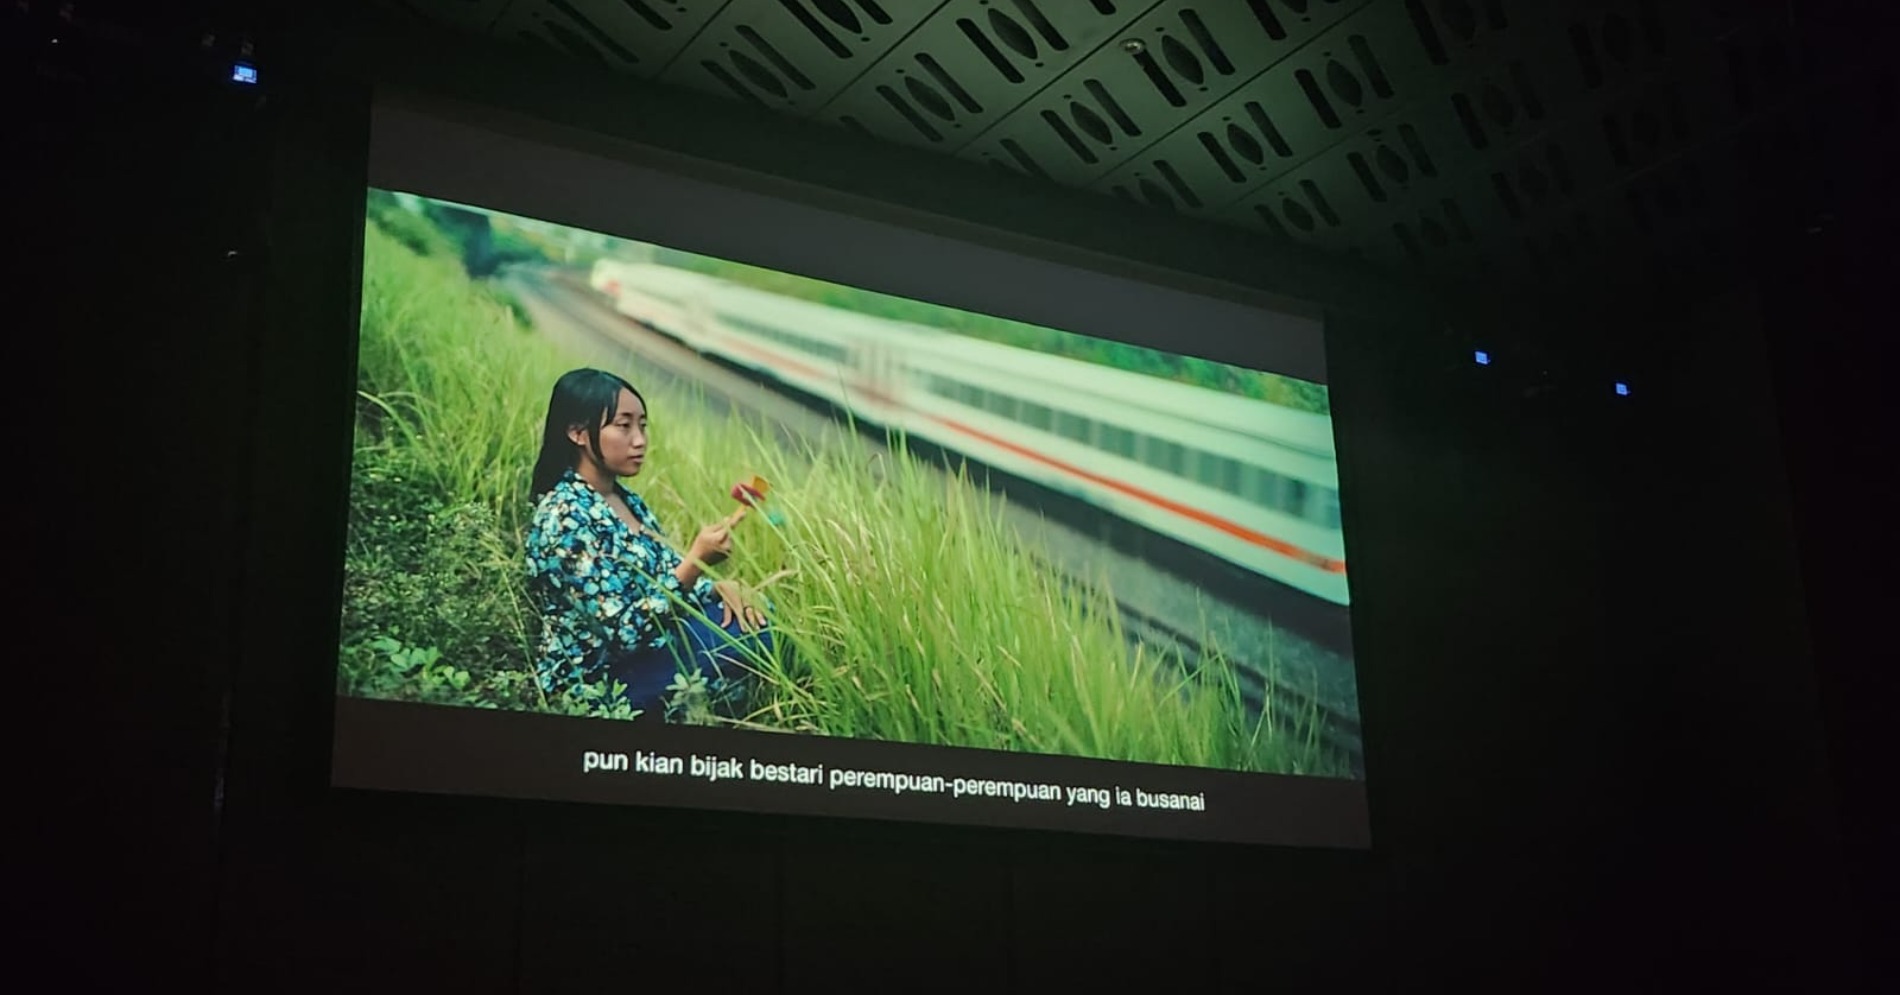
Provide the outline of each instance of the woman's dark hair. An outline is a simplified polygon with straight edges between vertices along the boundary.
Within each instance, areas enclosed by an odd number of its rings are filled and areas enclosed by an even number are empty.
[[[597,433],[616,413],[620,390],[625,389],[645,403],[638,390],[620,376],[604,371],[592,368],[569,371],[556,381],[550,397],[540,451],[533,470],[531,496],[535,501],[552,489],[563,473],[575,465],[574,445],[568,435],[569,428],[580,426],[596,459],[603,458]]]

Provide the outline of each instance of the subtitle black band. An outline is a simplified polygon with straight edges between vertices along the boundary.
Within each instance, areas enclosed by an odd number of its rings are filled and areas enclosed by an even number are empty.
[[[1370,846],[1365,787],[1358,781],[789,734],[581,718],[338,697],[332,782],[341,787],[946,823],[1231,843],[1357,848]]]

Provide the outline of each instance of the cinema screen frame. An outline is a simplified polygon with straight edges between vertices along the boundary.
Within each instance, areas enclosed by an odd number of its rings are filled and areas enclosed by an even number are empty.
[[[951,311],[978,319],[983,334],[1007,336],[1023,329],[1088,329],[1087,341],[1124,345],[1145,356],[1159,343],[1215,355],[1198,372],[1231,368],[1218,354],[1241,343],[1247,365],[1279,371],[1277,379],[1324,387],[1324,328],[1316,313],[1267,298],[1177,290],[1159,273],[1148,281],[950,237],[652,164],[604,156],[388,105],[376,112],[365,230],[364,339],[359,345],[357,445],[352,463],[350,548],[360,554],[365,508],[396,519],[408,542],[434,549],[479,537],[508,504],[507,486],[492,488],[489,501],[437,501],[424,512],[399,504],[408,490],[444,470],[379,459],[400,438],[452,436],[443,412],[484,407],[479,390],[430,399],[361,377],[390,356],[367,339],[372,320],[390,324],[401,307],[455,295],[477,319],[436,322],[435,333],[468,335],[470,323],[530,337],[552,314],[579,328],[620,328],[569,350],[570,369],[601,369],[637,381],[629,372],[696,362],[724,384],[786,389],[765,420],[781,424],[804,418],[852,421],[883,400],[849,385],[828,393],[822,386],[837,370],[816,369],[802,386],[693,334],[691,324],[732,330],[750,319],[751,345],[799,346],[782,333],[799,322],[773,316],[839,311],[818,323],[831,332],[855,322],[870,342],[894,321],[910,335],[938,341],[923,364],[882,355],[864,362],[941,400],[984,407],[949,370],[960,353],[1010,348],[991,339],[948,349],[927,315]],[[676,700],[630,721],[598,703],[530,708],[442,704],[485,677],[435,644],[396,632],[350,630],[351,599],[363,597],[364,572],[346,568],[344,625],[333,749],[333,783],[344,787],[1045,829],[1152,838],[1359,848],[1369,845],[1362,762],[1355,756],[1280,762],[1270,770],[1183,763],[1181,751],[1148,755],[1048,729],[972,741],[871,739],[786,722],[767,731],[758,714],[721,713],[704,693],[681,707]],[[1152,530],[1120,523],[1095,530],[1102,552],[1070,565],[1078,572],[1145,559],[1159,562],[1158,576],[1225,562],[1220,584],[1237,592],[1228,602],[1278,590],[1285,618],[1271,618],[1274,637],[1313,642],[1312,659],[1291,658],[1264,685],[1250,728],[1317,742],[1321,735],[1298,721],[1346,700],[1354,744],[1357,740],[1357,691],[1352,666],[1344,544],[1322,552],[1253,530],[1332,589],[1267,577]],[[810,479],[758,451],[714,469],[664,463],[668,437],[684,433],[680,410],[705,404],[706,384],[657,389],[636,383],[649,424],[654,475],[694,498],[641,500],[676,553],[692,554],[696,527],[727,520],[731,558],[700,573],[747,584],[721,571],[776,543],[780,553],[837,525]],[[979,461],[912,424],[898,440],[905,459],[937,468],[925,474],[880,469],[864,499],[874,502],[878,488],[921,493],[950,483],[1001,497],[1016,516],[997,528],[1047,528],[1043,546],[1056,549],[1080,533],[1072,495],[1022,468],[1048,453]],[[477,462],[547,448],[544,431],[552,377],[543,375],[533,404],[512,403],[509,441],[475,446]],[[1322,455],[1335,463],[1332,502],[1301,499],[1297,507],[1337,526],[1342,517],[1330,423],[1317,440],[1309,417],[1280,441],[1299,434],[1309,465]],[[1167,489],[1141,485],[1071,452],[1062,465],[1094,477],[1099,490],[1183,510]],[[1143,611],[1132,596],[1105,600],[1124,627],[1147,626],[1154,646],[1193,626],[1182,611]],[[889,425],[872,425],[838,444],[868,467],[891,458]],[[744,595],[768,615],[803,602],[809,619],[813,606],[782,579]],[[935,678],[927,667],[880,690],[924,697],[911,711],[926,714]],[[802,343],[808,360],[830,348],[840,360],[857,360],[849,336]],[[1270,479],[1242,471],[1285,505],[1298,480],[1290,472]],[[992,424],[959,426],[989,439],[992,454],[1025,447],[1020,438],[998,437]],[[727,631],[712,615],[740,603],[712,597],[697,602],[701,627]],[[355,672],[403,675],[380,693],[362,693]],[[682,295],[683,273],[719,281],[716,295]],[[533,517],[517,494],[515,529],[490,529],[511,539],[532,530]],[[833,644],[775,619],[781,642]],[[544,671],[533,688],[515,687],[522,700],[546,696],[558,680]],[[966,507],[953,521],[978,532],[996,523]],[[909,302],[900,315],[870,314],[868,300]],[[1124,383],[1132,373],[1099,364],[1092,381]],[[750,675],[786,663],[736,653]],[[771,563],[774,575],[815,569],[809,559]],[[1161,678],[1162,663],[1147,660],[1149,679],[1179,692],[1188,684]],[[864,673],[817,682],[827,692],[863,683]],[[1327,670],[1323,652],[1344,646],[1345,674]],[[1020,389],[1013,414],[1054,396]],[[1096,594],[1061,600],[1048,603],[1086,614]],[[476,553],[505,559],[522,554],[506,540]],[[1034,379],[1027,363],[992,365],[1026,383]],[[397,279],[433,280],[427,294],[392,285]],[[824,295],[838,288],[861,294],[849,308]],[[1300,687],[1274,709],[1275,680]],[[1063,387],[1062,364],[1049,364],[1048,391]],[[1190,450],[1175,456],[1184,464],[1221,455]],[[644,483],[638,474],[623,482],[637,497]],[[952,519],[924,514],[923,530]],[[1075,718],[1106,723],[1127,712]],[[627,347],[625,336],[645,336],[643,348]],[[1209,528],[1246,529],[1225,518]],[[701,443],[719,434],[717,427],[698,431]],[[819,655],[826,670],[851,669]],[[1107,418],[1090,435],[1099,445]],[[1215,640],[1196,641],[1202,657]]]

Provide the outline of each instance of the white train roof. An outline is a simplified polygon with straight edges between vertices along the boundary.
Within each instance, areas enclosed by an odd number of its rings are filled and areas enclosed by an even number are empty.
[[[746,287],[729,286],[719,290],[717,309],[776,324],[810,335],[833,338],[872,339],[887,342],[909,354],[931,357],[929,371],[953,376],[956,366],[980,368],[988,385],[996,386],[999,378],[1015,381],[1027,396],[1080,392],[1243,434],[1271,437],[1275,442],[1330,457],[1335,450],[1331,417],[1206,387],[895,320],[881,318]]]
[[[772,323],[787,330],[822,338],[862,340],[868,338],[941,336],[948,334],[939,329],[864,314],[856,311],[732,283],[717,288],[711,300],[714,311]]]
[[[1224,391],[969,336],[919,324],[878,317],[738,284],[705,274],[654,264],[623,263],[622,279],[634,287],[645,282],[656,289],[706,291],[715,312],[766,323],[807,336],[844,343],[886,342],[910,356],[930,357],[920,368],[953,377],[960,367],[991,388],[1009,381],[1029,399],[1083,393],[1103,401],[1163,413],[1238,434],[1260,437],[1322,457],[1332,458],[1335,448],[1331,418]]]
[[[596,263],[596,270],[609,269],[624,285],[645,287],[666,291],[695,290],[708,290],[728,283],[724,280],[711,275],[657,264],[602,260]]]
[[[917,342],[915,349],[932,357],[931,368],[948,372],[951,364],[965,364],[993,372],[995,376],[1017,382],[1031,398],[1044,391],[1054,395],[1085,393],[1106,402],[1124,404],[1247,435],[1271,437],[1273,441],[1322,456],[1335,452],[1331,419],[1326,415],[1306,412],[1246,396],[1086,361],[964,336],[946,336]]]

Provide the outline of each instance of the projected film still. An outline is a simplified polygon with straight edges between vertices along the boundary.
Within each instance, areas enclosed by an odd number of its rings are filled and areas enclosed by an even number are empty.
[[[1195,831],[1195,822],[1267,781],[1359,781],[1362,767],[1339,478],[1326,386],[407,193],[370,190],[365,234],[358,375],[338,667],[338,781],[362,786],[1092,829],[1245,839],[1245,830]]]

